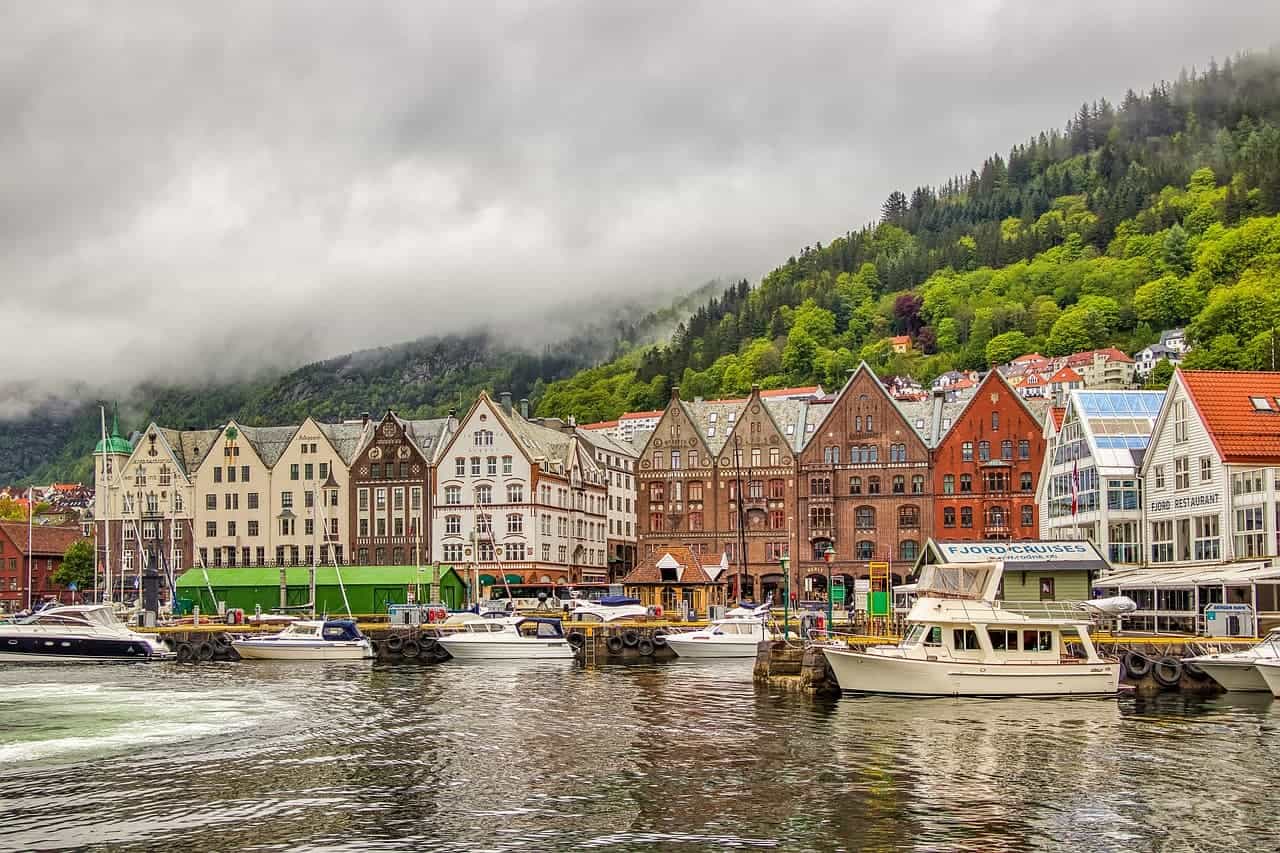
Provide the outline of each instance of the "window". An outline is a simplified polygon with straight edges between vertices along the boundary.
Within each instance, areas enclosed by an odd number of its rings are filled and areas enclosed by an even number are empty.
[[[1202,456],[1199,461],[1200,473],[1200,482],[1208,482],[1212,480],[1212,473],[1213,469],[1212,462],[1212,458],[1208,456]]]
[[[184,504],[182,492],[175,491],[173,494],[173,510],[176,512],[182,512],[184,509]]]
[[[523,503],[523,484],[509,484],[507,487],[507,503]]]
[[[1018,452],[1020,460],[1030,460],[1030,441],[1025,439],[1018,442]]]
[[[497,456],[490,456],[486,458],[486,472],[488,476],[497,476]]]
[[[785,512],[782,510],[770,510],[769,515],[769,525],[771,529],[780,530],[785,529],[786,525],[785,520]]]
[[[252,538],[260,536],[260,528],[258,520],[249,520],[247,523],[247,530],[248,536]]]
[[[875,508],[868,506],[860,506],[855,511],[855,519],[857,529],[864,530],[873,530],[875,527]]]
[[[674,470],[681,468],[681,453],[678,449],[671,451],[671,468]]]
[[[905,505],[899,508],[898,515],[898,524],[899,528],[908,529],[914,529],[919,527],[920,512],[918,507],[914,505]]]
[[[837,446],[828,446],[824,448],[824,463],[829,464],[839,464],[840,460],[840,448]]]
[[[855,550],[855,555],[858,560],[867,561],[874,559],[874,555],[875,549],[874,542],[867,540],[861,540],[856,543]]]
[[[1040,600],[1045,601],[1051,601],[1055,599],[1055,579],[1052,577],[1039,577]]]
[[[961,527],[968,528],[973,528],[973,514],[972,507],[961,507],[960,517],[961,521]]]
[[[206,497],[206,511],[217,511],[217,498],[216,494],[208,494]]]
[[[911,494],[920,495],[924,493],[924,489],[925,479],[923,475],[913,475],[911,489]]]
[[[444,492],[446,505],[461,505],[461,488],[456,485],[450,485],[445,488]]]
[[[300,468],[299,464],[290,464],[290,480],[296,481],[300,479]]]
[[[1237,495],[1261,493],[1265,485],[1265,471],[1260,469],[1233,474],[1232,479],[1232,494]],[[1280,484],[1277,484],[1277,491],[1280,491]]]
[[[1221,558],[1221,546],[1219,522],[1220,516],[1216,515],[1199,516],[1194,519],[1195,527],[1194,560],[1216,560]]]
[[[649,513],[650,531],[663,531],[665,528],[664,514],[661,512],[653,511]]]
[[[1010,440],[1003,440],[1001,443],[1001,459],[1007,461],[1013,461],[1013,442]]]
[[[824,477],[815,477],[810,479],[810,495],[815,496],[825,496],[831,494],[831,482],[830,478]]]
[[[247,464],[241,467],[241,481],[247,483],[250,481],[250,468]]]
[[[387,489],[381,487],[374,490],[374,502],[375,510],[379,513],[385,513],[387,506]]]
[[[906,462],[906,444],[892,444],[890,447],[890,462]]]
[[[1235,557],[1266,557],[1265,546],[1265,537],[1264,514],[1263,508],[1259,506],[1237,510],[1235,514]]]
[[[832,508],[829,506],[814,506],[810,508],[810,526],[816,528],[830,528],[832,525]]]
[[[663,468],[663,464],[664,454],[660,451],[656,451],[653,453],[652,464],[653,469],[659,469]]]
[[[481,457],[476,456],[471,458],[470,463],[470,471],[472,476],[481,476]]]
[[[953,630],[953,648],[958,651],[975,650],[980,650],[979,644],[976,630],[969,628],[958,628]]]
[[[990,445],[989,441],[984,440],[979,442],[978,448],[979,452],[979,461],[984,462],[990,461]]]
[[[1180,443],[1187,441],[1187,421],[1185,401],[1178,400],[1174,405],[1174,419],[1175,441]]]
[[[943,521],[944,527],[955,527],[956,521],[956,515],[955,508],[951,507],[946,507],[943,511]]]
[[[509,455],[504,455],[502,458],[502,473],[505,475],[511,475],[513,468],[513,457]]]
[[[217,536],[217,525],[216,521],[206,521],[206,537],[213,538]]]
[[[770,499],[779,500],[785,498],[785,480],[781,479],[772,479],[769,484],[769,491]],[[689,494],[690,500],[701,500],[702,488],[702,484],[699,482],[690,484],[690,489]],[[697,488],[697,498],[694,497],[694,491],[695,485]]]
[[[1139,510],[1137,481],[1133,479],[1107,479],[1107,506],[1109,510]]]
[[[457,515],[449,515],[445,517],[445,534],[450,535],[460,535],[461,531],[461,517]]]
[[[327,479],[329,472],[329,467],[328,463],[319,463],[319,479],[323,480]]]
[[[748,482],[748,498],[759,500],[764,498],[764,481],[760,480],[752,480]],[[828,495],[830,492],[830,481],[826,480],[825,485]]]
[[[289,491],[285,491],[281,493],[281,498],[280,503],[281,509],[292,509],[293,505],[293,494]]]
[[[952,474],[946,474],[943,479],[943,494],[950,495],[955,493],[955,476]]]
[[[508,534],[523,534],[523,515],[519,513],[507,514],[507,530]]]
[[[1033,490],[1033,475],[1029,472],[1024,472],[1020,474],[1020,490],[1024,492],[1029,492]]]
[[[369,536],[370,530],[369,519],[365,518],[358,519],[358,535],[361,537],[365,537]]]
[[[481,533],[492,533],[492,518],[489,514],[481,513],[476,516],[475,521],[475,531]]]
[[[445,544],[443,547],[443,558],[445,562],[456,563],[461,562],[463,558],[463,548],[462,544],[455,543],[451,544]]]
[[[1173,562],[1174,558],[1174,541],[1173,522],[1169,520],[1152,522],[1151,527],[1151,559],[1153,563]]]
[[[222,467],[213,467],[213,477],[214,483],[221,483],[223,478]],[[139,473],[139,477],[144,481],[138,484],[140,485],[145,484],[145,474]]]
[[[993,650],[1002,651],[1018,651],[1018,632],[1013,630],[1007,630],[987,628],[989,641]]]
[[[1189,472],[1189,459],[1185,456],[1175,458],[1175,490],[1183,490],[1189,488],[1190,481]]]
[[[371,479],[382,479],[382,467],[381,463],[371,463],[370,468],[371,473],[370,475]],[[388,467],[391,468],[391,463],[388,463]]]
[[[475,446],[492,446],[493,442],[493,435],[492,431],[486,430],[477,430],[474,434],[473,438]]]
[[[862,494],[862,478],[858,476],[851,476],[849,482],[849,494],[854,495],[858,495]]]
[[[1032,630],[1023,630],[1022,635],[1022,651],[1027,652],[1033,651],[1048,652],[1053,652],[1053,635],[1052,631]],[[1049,581],[1049,592],[1053,590],[1052,578],[1042,578],[1042,597],[1044,592],[1043,581]]]
[[[492,487],[487,485],[480,485],[475,487],[474,495],[476,504],[486,505],[492,503]]]
[[[1165,488],[1165,470],[1163,465],[1156,465],[1153,472],[1154,488],[1159,489]]]
[[[304,467],[304,479],[309,481],[314,479],[314,463],[306,463]]]
[[[966,473],[960,476],[960,493],[972,493],[972,475]]]
[[[314,491],[309,489],[304,492],[304,507],[309,509],[314,507],[315,502],[314,499]]]
[[[1108,524],[1108,559],[1113,563],[1131,564],[1138,563],[1141,558],[1141,550],[1139,542],[1139,523],[1131,521]]]
[[[894,475],[891,481],[892,494],[905,494],[905,477],[901,475]]]
[[[466,459],[463,457],[455,457],[455,476],[462,477],[466,475]]]
[[[974,447],[972,442],[964,442],[962,445],[962,461],[968,462],[972,462],[974,458],[973,451]]]
[[[870,495],[881,494],[880,481],[880,477],[876,476],[872,476],[868,478],[867,489],[867,493]]]
[[[1021,508],[1021,525],[1024,527],[1033,527],[1035,523],[1035,510],[1033,505],[1023,505]]]
[[[255,510],[259,509],[259,494],[256,492],[251,492],[246,494],[247,508],[250,510]]]

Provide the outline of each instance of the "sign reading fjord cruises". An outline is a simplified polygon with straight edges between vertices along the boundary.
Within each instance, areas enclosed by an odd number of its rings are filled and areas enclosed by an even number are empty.
[[[1006,563],[1040,563],[1056,561],[1066,561],[1071,562],[1099,560],[1099,555],[1090,542],[1070,541],[1038,541],[1034,542],[931,542],[942,562],[949,563],[968,563],[1002,561]]]

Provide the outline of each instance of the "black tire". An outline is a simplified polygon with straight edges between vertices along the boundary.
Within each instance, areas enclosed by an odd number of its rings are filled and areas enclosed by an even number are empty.
[[[666,632],[655,632],[652,637],[652,642],[655,647],[663,647],[667,646]]]
[[[1175,657],[1166,655],[1155,663],[1152,669],[1153,676],[1158,683],[1166,687],[1174,687],[1180,682],[1183,671],[1183,665],[1181,660]]]
[[[606,648],[610,654],[620,654],[624,648],[624,642],[622,638],[616,635],[606,638]]]
[[[402,656],[407,659],[416,659],[421,653],[421,646],[416,640],[410,639],[404,641],[401,650]]]
[[[451,659],[450,653],[442,646],[437,646],[431,658],[435,663],[441,663]]]
[[[621,638],[624,645],[628,647],[636,647],[640,639],[640,634],[636,629],[628,628],[622,632]]]
[[[426,636],[419,639],[419,643],[423,652],[432,653],[438,648],[438,642],[434,637]]]
[[[395,654],[401,652],[405,642],[404,638],[398,635],[393,634],[385,640],[385,646],[388,652]]]
[[[225,659],[228,661],[233,662],[237,662],[241,660],[241,656],[234,647],[227,648]]]
[[[219,633],[211,640],[216,650],[220,651],[230,648],[232,642],[226,633]]]
[[[1208,673],[1201,667],[1197,664],[1184,661],[1183,666],[1184,672],[1196,680],[1202,681],[1209,678]]]
[[[370,646],[374,659],[378,659],[381,658],[383,650],[383,645],[381,641],[370,639]]]
[[[194,654],[194,650],[191,644],[186,642],[182,642],[177,644],[176,653],[176,660],[181,663],[186,663],[192,661]]]
[[[1152,660],[1134,651],[1130,651],[1125,653],[1123,660],[1124,669],[1130,678],[1142,678],[1151,672],[1153,667]]]
[[[197,656],[200,661],[209,661],[213,659],[215,652],[214,644],[208,641],[205,641],[200,643],[197,649]]]
[[[575,649],[581,649],[585,645],[586,639],[585,634],[579,630],[573,630],[568,633],[566,640],[571,647]]]
[[[655,645],[653,641],[647,638],[641,638],[638,642],[636,648],[640,655],[648,657],[653,655],[655,651]]]

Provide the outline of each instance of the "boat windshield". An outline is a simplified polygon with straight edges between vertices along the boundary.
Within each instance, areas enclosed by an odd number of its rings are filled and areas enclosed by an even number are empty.
[[[284,630],[284,634],[290,636],[302,636],[313,637],[319,635],[319,626],[312,624],[302,624],[294,623]]]
[[[917,624],[912,626],[903,638],[900,646],[907,647],[919,644],[928,629],[925,625]]]

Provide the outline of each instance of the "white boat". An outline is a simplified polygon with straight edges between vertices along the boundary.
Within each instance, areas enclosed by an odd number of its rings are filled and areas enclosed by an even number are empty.
[[[1089,634],[1091,623],[1076,607],[1065,603],[1015,605],[995,600],[1003,565],[989,564],[925,566],[917,586],[918,598],[907,616],[908,630],[898,646],[874,646],[861,651],[824,646],[823,650],[842,692],[918,696],[984,696],[1115,695],[1118,691],[1120,663],[1099,657]]]
[[[757,606],[739,606],[728,612],[728,618],[714,621],[705,628],[684,632],[668,634],[664,638],[668,646],[680,657],[693,658],[755,658],[759,642],[776,639],[777,635],[768,626],[770,602]]]
[[[641,604],[639,599],[621,596],[607,596],[596,600],[579,598],[570,600],[565,604],[568,617],[571,621],[607,622],[625,620],[641,620],[649,618],[651,614],[648,608]]]
[[[148,661],[172,659],[174,655],[157,637],[135,632],[117,618],[109,605],[73,605],[51,607],[16,621],[0,624],[0,662]]]
[[[337,620],[301,620],[294,622],[277,634],[266,636],[243,636],[233,640],[232,645],[242,659],[310,661],[355,660],[374,658],[374,654],[369,640],[361,634],[353,619]]]
[[[1271,658],[1269,659],[1258,659],[1254,665],[1256,671],[1274,697],[1280,698],[1280,659]]]
[[[464,661],[469,660],[573,660],[574,653],[562,630],[560,620],[529,617],[504,617],[500,618],[470,618],[460,624],[458,631],[441,635],[437,641],[453,658]]]
[[[1270,661],[1280,661],[1280,628],[1270,632],[1258,645],[1238,651],[1203,655],[1184,659],[1183,664],[1195,664],[1228,691],[1249,692],[1261,692],[1272,690],[1258,664]]]

